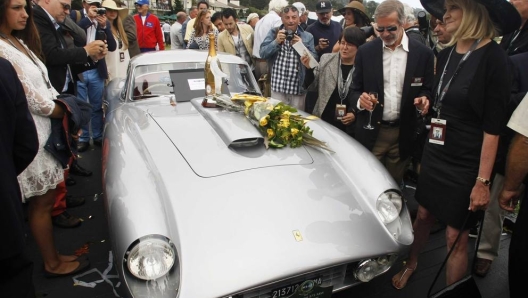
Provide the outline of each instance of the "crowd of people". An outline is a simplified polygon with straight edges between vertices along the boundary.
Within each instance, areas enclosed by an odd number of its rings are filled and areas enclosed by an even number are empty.
[[[416,196],[419,206],[413,225],[415,238],[404,266],[392,279],[393,288],[402,289],[417,269],[419,256],[435,222],[446,224],[445,235],[448,249],[454,249],[446,265],[446,283],[451,284],[467,275],[469,232],[481,220],[482,238],[473,270],[477,275],[485,276],[498,253],[504,215],[513,211],[523,192],[523,183],[528,172],[528,24],[528,0],[420,0],[430,16],[429,29],[422,27],[411,6],[396,0],[386,0],[379,4],[371,19],[361,0],[353,0],[337,10],[329,0],[319,0],[315,6],[316,20],[308,19],[308,11],[302,2],[289,3],[285,0],[270,0],[267,15],[250,14],[243,23],[234,9],[227,8],[215,13],[207,1],[201,0],[187,12],[178,12],[174,24],[162,23],[149,9],[149,0],[136,0],[137,13],[131,14],[122,0],[83,0],[83,10],[72,10],[70,0],[0,0],[0,87],[2,129],[1,164],[8,172],[1,183],[1,226],[12,231],[0,246],[1,266],[0,292],[16,297],[34,297],[31,281],[32,262],[24,250],[22,203],[27,203],[29,226],[42,255],[45,277],[59,277],[84,271],[91,265],[87,259],[57,252],[53,237],[53,226],[72,229],[82,222],[65,209],[83,204],[85,199],[69,196],[66,188],[76,183],[70,175],[88,176],[93,173],[79,164],[77,154],[101,145],[104,125],[102,102],[105,85],[109,80],[125,76],[130,59],[141,53],[162,50],[169,44],[171,49],[215,49],[241,57],[251,67],[264,95],[278,99],[298,109],[315,115],[353,137],[377,157],[397,183],[401,184],[411,162],[418,174]],[[522,279],[528,271],[527,246],[528,203],[522,203],[510,245],[509,277],[511,298],[522,292]],[[307,50],[300,56],[294,48],[298,42]],[[335,10],[344,17],[339,23],[331,19]],[[215,34],[214,45],[209,43],[208,32]],[[56,146],[57,133],[65,135]]]

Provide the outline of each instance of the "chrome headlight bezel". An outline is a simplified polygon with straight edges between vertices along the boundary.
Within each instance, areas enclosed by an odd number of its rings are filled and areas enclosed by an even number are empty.
[[[169,238],[161,235],[148,235],[138,239],[131,244],[125,253],[124,264],[130,274],[139,279],[144,280],[155,280],[168,274],[177,262],[178,255],[175,246]],[[150,266],[145,266],[145,262],[151,262]]]
[[[364,282],[368,282],[380,275],[388,271],[392,266],[398,258],[398,254],[387,254],[389,255],[379,257],[374,259],[367,259],[362,261],[358,263],[357,267],[354,271],[354,277],[358,280]]]
[[[401,212],[404,204],[402,195],[401,191],[394,189],[389,189],[381,194],[376,201],[376,209],[380,218],[385,225],[387,225],[399,218]]]

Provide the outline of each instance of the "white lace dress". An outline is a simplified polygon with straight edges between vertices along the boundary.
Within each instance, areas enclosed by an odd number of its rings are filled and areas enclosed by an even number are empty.
[[[23,196],[23,201],[31,197],[44,194],[51,189],[55,189],[57,185],[64,180],[63,175],[63,170],[60,164],[44,147],[51,132],[51,122],[49,116],[52,112],[55,106],[53,99],[57,98],[58,93],[53,87],[49,88],[44,79],[42,73],[44,73],[49,82],[46,66],[26,47],[27,51],[32,54],[39,67],[35,63],[11,44],[7,40],[0,38],[0,56],[10,61],[16,71],[24,89],[31,114],[35,123],[38,134],[39,148],[37,155],[30,165],[18,176],[18,180]]]

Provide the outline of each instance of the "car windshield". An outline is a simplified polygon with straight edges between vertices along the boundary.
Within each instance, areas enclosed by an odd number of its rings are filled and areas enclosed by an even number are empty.
[[[167,95],[174,95],[178,101],[188,101],[193,98],[205,95],[204,67],[205,63],[189,62],[184,63],[167,63],[152,65],[145,65],[137,66],[134,70],[133,76],[134,76],[132,91],[131,95],[133,100],[138,100]],[[252,74],[251,70],[246,64],[226,63],[220,63],[221,70],[227,74],[227,79],[223,79],[222,93],[231,96],[238,93],[249,93],[260,94],[260,91]]]

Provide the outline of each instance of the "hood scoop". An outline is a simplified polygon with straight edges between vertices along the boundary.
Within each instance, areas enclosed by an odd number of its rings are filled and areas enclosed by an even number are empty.
[[[262,135],[258,130],[242,113],[232,112],[219,108],[206,108],[201,105],[202,99],[193,99],[191,102],[196,109],[213,128],[228,147],[249,147],[258,145],[263,143],[264,139]]]

